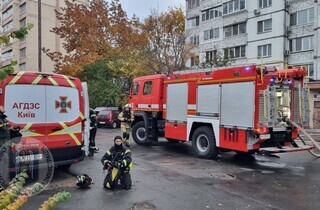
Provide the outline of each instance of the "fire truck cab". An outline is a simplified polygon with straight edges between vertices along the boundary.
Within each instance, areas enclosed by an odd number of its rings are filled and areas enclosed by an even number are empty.
[[[309,117],[309,102],[308,89],[304,87],[305,68],[300,67],[281,70],[263,66],[250,65],[250,66],[233,67],[215,70],[205,70],[189,72],[180,72],[169,75],[154,75],[135,78],[132,84],[129,97],[129,101],[135,114],[132,130],[133,139],[137,144],[144,145],[157,141],[162,130],[166,139],[171,142],[182,142],[191,141],[196,154],[203,158],[216,158],[220,150],[231,150],[241,153],[252,153],[259,151],[267,153],[289,152],[313,149],[313,147],[305,145],[299,146],[294,141],[298,136],[299,130],[289,122],[293,121],[301,126],[308,125]]]

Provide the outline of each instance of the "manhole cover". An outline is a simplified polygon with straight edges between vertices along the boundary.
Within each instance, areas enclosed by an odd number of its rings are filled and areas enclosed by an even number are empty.
[[[155,206],[146,202],[142,202],[144,203],[138,203],[134,204],[132,208],[130,209],[133,210],[154,210],[156,209]]]

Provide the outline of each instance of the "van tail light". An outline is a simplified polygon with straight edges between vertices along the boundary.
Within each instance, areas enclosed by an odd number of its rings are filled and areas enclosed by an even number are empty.
[[[268,127],[261,127],[257,128],[255,130],[254,129],[255,133],[261,134],[265,134],[269,132],[269,131]]]

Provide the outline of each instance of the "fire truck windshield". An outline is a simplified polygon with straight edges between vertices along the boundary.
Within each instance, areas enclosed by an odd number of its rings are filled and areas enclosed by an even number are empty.
[[[276,87],[276,107],[277,117],[281,119],[290,118],[291,116],[291,111],[290,107],[291,103],[291,90],[289,87],[283,86],[279,86],[281,87]]]

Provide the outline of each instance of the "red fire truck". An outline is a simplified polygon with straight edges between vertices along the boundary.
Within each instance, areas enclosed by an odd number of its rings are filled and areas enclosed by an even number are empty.
[[[79,79],[63,75],[58,74],[31,72],[25,72],[21,71],[10,75],[5,79],[0,82],[1,91],[0,92],[0,105],[4,107],[10,124],[20,126],[22,135],[21,144],[26,148],[32,145],[36,148],[27,148],[35,151],[29,156],[19,157],[23,163],[23,159],[30,160],[40,161],[45,158],[36,152],[38,143],[45,145],[50,151],[54,160],[55,166],[59,166],[63,168],[68,168],[73,163],[81,161],[84,157],[84,153],[82,148],[84,144],[83,140],[85,105],[84,93]],[[9,170],[15,171],[14,167]]]
[[[191,141],[196,154],[203,158],[216,158],[219,151],[232,150],[241,153],[253,153],[257,151],[268,153],[290,152],[313,149],[309,145],[298,146],[294,140],[298,137],[299,129],[291,125],[290,120],[301,126],[307,125],[309,120],[309,111],[308,90],[304,86],[305,68],[300,67],[281,70],[271,67],[252,65],[248,66],[234,67],[222,69],[175,73],[167,76],[163,75],[153,75],[134,78],[131,88],[129,98],[135,117],[132,128],[133,139],[137,144],[146,145],[157,141],[161,130],[165,131],[164,136],[169,142],[184,142]]]

